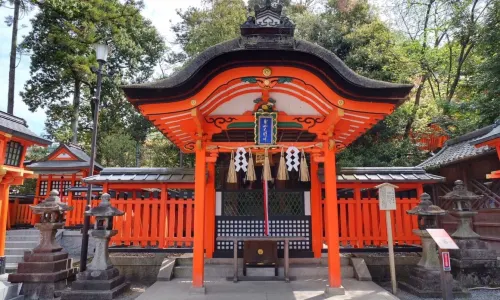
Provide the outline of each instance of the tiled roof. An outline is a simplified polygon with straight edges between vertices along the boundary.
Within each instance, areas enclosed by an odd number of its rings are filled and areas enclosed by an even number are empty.
[[[500,139],[500,121],[498,121],[494,124],[497,125],[487,134],[481,137],[476,139],[471,142],[472,145],[475,145],[490,141],[496,139]]]
[[[52,142],[49,140],[40,137],[28,128],[28,126],[25,120],[4,112],[0,111],[0,131],[4,132],[23,139],[42,145],[50,145]]]
[[[480,140],[487,136],[499,125],[494,124],[489,126],[479,129],[456,138],[447,141],[442,149],[436,154],[417,166],[427,169],[434,169],[468,159],[479,156],[495,152],[495,149],[487,146],[479,147],[478,148],[474,146],[473,142]]]
[[[194,169],[190,168],[105,168],[99,174],[82,179],[85,182],[95,184],[95,183],[114,182],[128,182],[135,183],[140,182],[147,183],[164,182],[187,183],[194,183]]]
[[[63,169],[67,170],[76,169],[89,168],[90,156],[85,153],[82,149],[75,145],[69,144],[62,144],[51,153],[46,157],[39,161],[32,163],[27,166],[28,169],[36,171],[47,170]],[[49,160],[50,156],[61,148],[65,148],[75,156],[79,159],[77,160]],[[103,166],[96,162],[95,163],[95,168],[101,170],[103,169]]]
[[[440,182],[446,179],[443,177],[427,173],[426,173],[424,169],[419,167],[356,167],[352,168],[342,168],[337,176],[337,183],[366,182],[376,182],[380,183],[385,182],[395,183],[422,182]],[[324,169],[321,169],[317,172],[319,177],[322,182],[324,181]]]

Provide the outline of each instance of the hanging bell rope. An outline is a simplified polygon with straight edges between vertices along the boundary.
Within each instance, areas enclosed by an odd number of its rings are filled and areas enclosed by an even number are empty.
[[[286,166],[284,154],[284,148],[282,148],[281,151],[280,161],[279,164],[277,176],[277,180],[288,180],[288,172]]]
[[[301,157],[300,170],[300,181],[305,182],[306,182],[310,181],[309,172],[305,154],[304,149],[302,149]]]
[[[264,162],[263,169],[263,180],[267,181],[271,181],[272,180],[270,164],[268,153],[268,149],[266,147],[265,152]]]
[[[249,157],[247,169],[246,178],[247,181],[251,181],[251,182],[256,180],[256,176],[254,164],[251,148],[249,151]]]
[[[237,176],[235,168],[234,157],[234,151],[232,151],[231,154],[230,164],[229,167],[227,179],[227,183],[237,183]]]

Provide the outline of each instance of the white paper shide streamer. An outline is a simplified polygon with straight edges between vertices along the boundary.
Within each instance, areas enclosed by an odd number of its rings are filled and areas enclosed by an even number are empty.
[[[299,167],[300,163],[299,159],[299,151],[297,147],[291,146],[286,151],[286,163],[288,171],[293,171],[291,170],[299,171]]]

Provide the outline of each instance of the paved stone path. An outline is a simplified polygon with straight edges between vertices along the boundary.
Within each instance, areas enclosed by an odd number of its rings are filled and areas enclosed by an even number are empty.
[[[386,299],[395,300],[399,299],[373,282],[367,281],[358,281],[354,279],[344,279],[343,284],[346,290],[346,295],[342,296],[334,296],[327,298],[323,294],[326,283],[324,280],[315,280],[293,281],[289,283],[281,282],[242,282],[234,283],[227,281],[218,281],[206,282],[206,295],[190,294],[191,281],[175,280],[168,282],[156,282],[137,298],[137,300],[158,300],[162,299],[195,300],[317,300],[321,299],[342,300],[352,299],[375,300],[382,300]]]

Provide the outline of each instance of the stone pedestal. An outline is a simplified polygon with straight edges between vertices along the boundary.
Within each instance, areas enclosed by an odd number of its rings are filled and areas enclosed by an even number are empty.
[[[442,295],[440,273],[440,264],[437,251],[436,244],[426,230],[413,230],[413,233],[420,237],[422,241],[422,256],[417,265],[411,268],[409,274],[408,279],[399,282],[400,288],[420,297],[441,297]],[[454,282],[453,290],[456,297],[467,296],[467,292],[462,291],[458,282]]]
[[[51,300],[59,296],[61,291],[66,288],[68,280],[73,280],[76,273],[76,269],[72,267],[72,260],[68,258],[68,254],[55,241],[55,237],[57,230],[63,227],[64,223],[39,223],[34,226],[40,230],[41,239],[39,245],[31,252],[25,252],[24,261],[18,265],[17,273],[9,275],[8,280],[13,283],[23,283],[23,291],[25,299],[40,300]]]
[[[61,300],[110,300],[114,298],[125,291],[129,288],[129,283],[125,281],[124,276],[120,275],[118,269],[113,266],[109,258],[108,244],[111,237],[117,234],[117,230],[94,230],[90,233],[96,242],[96,250],[93,258],[86,271],[82,272],[77,275],[77,281],[73,282],[70,291],[65,291],[62,293]]]
[[[451,263],[453,276],[457,280],[465,287],[488,286],[496,286],[500,285],[500,271],[497,260],[496,251],[489,249],[487,242],[480,240],[480,235],[473,231],[473,217],[479,213],[472,210],[472,202],[482,200],[483,196],[475,194],[467,190],[462,181],[456,181],[453,190],[441,198],[448,201],[453,201],[454,205],[454,210],[450,211],[450,215],[458,219],[458,225],[456,231],[451,235],[460,249],[450,251]]]
[[[452,235],[459,249],[450,251],[453,277],[457,280],[465,287],[488,286],[496,286],[500,285],[500,270],[497,265],[497,258],[496,251],[489,248],[488,243],[480,240],[480,236],[472,230],[472,218],[479,212],[471,211],[454,211],[449,213],[460,220],[457,230]]]

